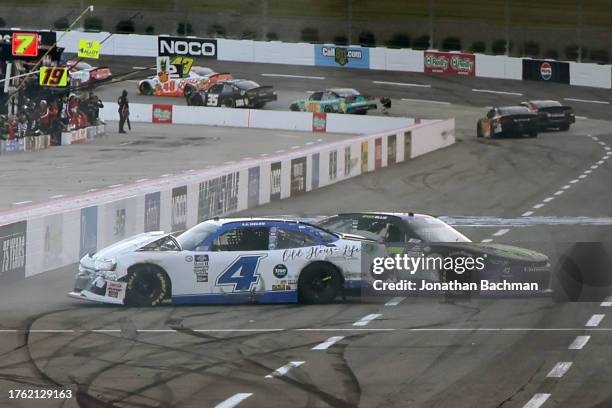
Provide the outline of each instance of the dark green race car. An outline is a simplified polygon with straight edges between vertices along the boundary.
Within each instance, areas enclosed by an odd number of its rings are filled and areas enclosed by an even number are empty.
[[[346,88],[332,88],[322,91],[318,91],[311,94],[307,99],[303,99],[293,102],[289,107],[293,111],[340,113],[367,114],[368,110],[381,108],[388,109],[392,106],[390,98],[382,98],[378,99],[362,95],[356,89]]]

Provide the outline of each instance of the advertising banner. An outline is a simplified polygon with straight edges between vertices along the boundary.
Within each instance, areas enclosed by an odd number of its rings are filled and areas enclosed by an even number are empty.
[[[248,208],[252,208],[259,205],[260,181],[260,168],[259,166],[250,168],[248,170]]]
[[[382,139],[380,138],[376,138],[375,141],[375,160],[374,165],[375,163],[375,169],[380,169],[382,166]]]
[[[437,73],[470,76],[475,76],[476,66],[476,60],[475,55],[471,54],[455,53],[428,51],[425,51],[424,56],[424,73]]]
[[[97,234],[98,212],[98,207],[96,206],[81,209],[80,216],[80,234],[79,257],[80,258],[87,254],[92,254],[96,252],[97,248]]]
[[[172,189],[171,211],[171,228],[173,232],[178,231],[182,231],[186,230],[187,220],[187,186],[180,186]]]
[[[408,160],[411,156],[412,146],[411,148],[412,142],[412,132],[410,131],[406,131],[408,132],[404,132],[404,160]]]
[[[387,166],[391,165],[396,163],[397,149],[397,139],[396,135],[389,135],[387,139]]]
[[[145,232],[156,231],[160,230],[160,204],[161,192],[156,192],[145,195],[145,211],[144,230]]]
[[[337,150],[334,150],[329,152],[329,180],[332,181],[336,179],[337,177],[338,167]]]
[[[21,280],[25,279],[26,249],[26,241],[27,221],[22,221],[17,223],[0,226],[0,280],[5,282]]]
[[[237,210],[238,206],[239,172],[234,172],[200,183],[198,201],[198,223],[207,219]]]
[[[318,66],[344,67],[351,68],[364,68],[369,69],[370,63],[370,57],[369,48],[361,47],[348,47],[328,45],[315,44],[314,48],[315,56],[315,65]]]
[[[569,63],[565,62],[547,61],[539,60],[523,59],[522,64],[522,76],[523,80],[529,80],[553,82],[569,84],[570,80],[570,72]]]
[[[100,50],[101,42],[96,40],[89,40],[85,39],[83,40],[79,40],[77,52],[77,56],[80,58],[84,58],[99,59],[100,55]]]
[[[290,191],[292,196],[296,194],[301,193],[306,191],[307,160],[305,156],[291,160],[291,166]]]
[[[172,104],[152,104],[152,122],[155,123],[168,124],[172,124]]]
[[[361,143],[361,173],[363,174],[367,172],[368,172],[368,141],[365,141]]]
[[[313,112],[312,115],[312,132],[326,132],[326,125],[327,113],[323,112]]]
[[[217,39],[210,39],[190,37],[182,37],[160,36],[158,38],[158,56],[183,56],[199,58],[217,58]]]
[[[270,181],[270,200],[272,201],[279,200],[281,196],[281,176],[282,172],[281,167],[282,166],[281,162],[276,162],[271,164]]]
[[[7,61],[16,60],[33,62],[39,60],[49,49],[56,41],[57,37],[55,31],[42,31],[4,30],[0,30],[0,60]],[[56,47],[51,51],[47,57],[48,60],[59,61],[62,51]]]
[[[52,269],[61,266],[61,255],[63,251],[62,245],[63,225],[63,214],[55,214],[44,218],[44,235],[43,258],[43,267],[46,269]]]
[[[315,189],[319,187],[319,179],[320,153],[314,153],[312,156],[312,176],[311,189]]]

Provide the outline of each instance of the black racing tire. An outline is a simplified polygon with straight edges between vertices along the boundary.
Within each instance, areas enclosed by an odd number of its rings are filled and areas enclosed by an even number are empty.
[[[330,106],[328,105],[324,107],[324,112],[327,113],[331,113],[333,112],[333,108]]]
[[[366,115],[368,114],[368,110],[366,109],[362,109],[364,110],[360,110],[356,111],[356,114],[361,115]]]
[[[170,283],[167,274],[159,267],[152,265],[143,265],[133,268],[128,275],[125,303],[127,306],[146,307],[159,305],[163,300],[169,297],[170,293]]]
[[[538,134],[538,132],[536,131],[532,131],[534,132],[530,132],[528,135],[528,137],[533,138],[537,138]]]
[[[298,104],[294,103],[293,102],[290,106],[290,111],[298,111],[300,110]]]
[[[264,107],[266,104],[266,102],[258,102],[254,104],[254,108],[256,109],[260,109]]]
[[[188,98],[189,96],[195,92],[195,88],[191,85],[186,85],[184,89],[184,96]]]
[[[570,124],[563,124],[560,128],[561,131],[568,131],[570,128]]]
[[[139,90],[140,94],[145,95],[151,95],[153,90],[152,89],[151,84],[148,82],[142,82],[139,86]]]
[[[227,98],[223,101],[222,105],[223,107],[230,108],[235,108],[235,102],[234,100],[230,98]]]
[[[482,128],[481,130],[481,125],[479,124],[477,124],[476,134],[477,138],[481,138],[483,137]]]
[[[331,303],[341,291],[342,285],[342,279],[337,269],[330,264],[323,262],[316,262],[306,267],[300,274],[298,282],[298,293],[300,302],[307,304],[324,304]]]

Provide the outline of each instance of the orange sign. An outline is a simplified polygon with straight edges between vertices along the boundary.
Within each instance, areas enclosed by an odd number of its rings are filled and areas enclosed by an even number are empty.
[[[38,33],[12,33],[12,55],[19,57],[36,57],[38,54]]]

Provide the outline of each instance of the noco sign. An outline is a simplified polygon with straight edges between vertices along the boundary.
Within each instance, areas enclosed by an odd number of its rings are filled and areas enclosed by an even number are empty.
[[[217,58],[217,40],[212,39],[177,37],[159,36],[158,39],[158,56],[179,56],[200,57]]]

